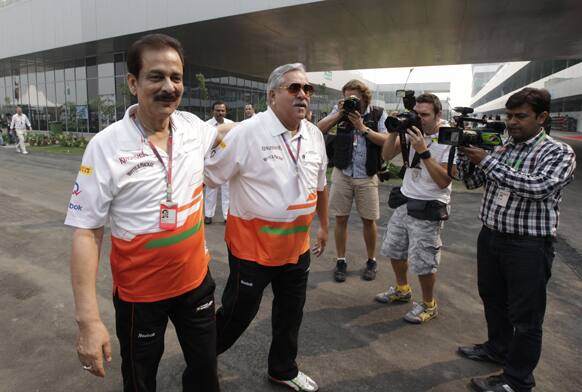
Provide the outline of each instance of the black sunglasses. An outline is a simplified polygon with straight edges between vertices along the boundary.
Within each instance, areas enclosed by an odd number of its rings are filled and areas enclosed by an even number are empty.
[[[311,97],[314,93],[314,89],[313,85],[309,84],[305,84],[303,85],[299,83],[293,83],[287,86],[281,86],[278,88],[282,89],[286,89],[290,95],[297,95],[301,89],[308,97]]]

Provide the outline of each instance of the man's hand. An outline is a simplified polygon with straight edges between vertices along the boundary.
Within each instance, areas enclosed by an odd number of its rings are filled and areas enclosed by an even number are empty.
[[[324,252],[328,238],[328,231],[323,229],[320,227],[317,234],[317,240],[316,244],[312,247],[312,253],[317,257],[319,257]]]
[[[477,165],[481,163],[484,158],[489,154],[483,149],[472,146],[468,146],[470,147],[459,147],[459,151],[461,151],[473,164]]]
[[[428,150],[424,137],[421,131],[417,127],[413,126],[412,129],[407,129],[406,131],[410,138],[410,144],[418,154],[420,154]]]
[[[356,130],[361,134],[366,128],[366,127],[363,122],[363,118],[362,117],[358,111],[354,111],[356,112],[351,112],[348,114],[348,118],[353,125]]]
[[[101,320],[92,322],[79,324],[79,333],[76,347],[79,359],[84,369],[99,377],[105,377],[105,372],[103,358],[108,362],[112,360],[110,337],[108,332]]]

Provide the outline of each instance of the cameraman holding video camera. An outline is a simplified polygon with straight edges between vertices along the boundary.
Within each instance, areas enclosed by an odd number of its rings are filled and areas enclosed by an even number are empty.
[[[448,219],[448,207],[451,191],[451,179],[447,173],[447,165],[450,146],[440,144],[433,140],[443,122],[441,118],[443,105],[435,94],[423,94],[417,97],[413,111],[400,116],[401,120],[390,117],[398,126],[390,130],[389,137],[383,147],[382,155],[385,160],[391,160],[402,151],[401,137],[406,131],[406,138],[410,142],[409,157],[403,160],[412,162],[405,172],[400,192],[397,187],[391,192],[389,203],[395,210],[389,221],[381,250],[381,254],[390,258],[396,279],[396,285],[389,287],[387,291],[376,295],[375,300],[382,303],[396,303],[409,302],[413,294],[407,279],[408,268],[418,276],[422,292],[422,302],[414,304],[412,308],[404,317],[405,321],[416,324],[421,324],[437,316],[437,305],[434,295],[437,267],[440,260],[441,239],[440,235],[444,220]]]
[[[332,183],[330,199],[330,214],[336,218],[335,235],[337,258],[334,279],[338,282],[344,282],[347,274],[346,248],[347,238],[347,224],[354,198],[357,210],[363,222],[363,234],[367,252],[367,259],[362,278],[366,280],[375,280],[377,266],[375,258],[377,232],[376,221],[379,217],[378,172],[382,163],[381,154],[381,147],[387,138],[385,122],[387,116],[382,108],[370,105],[371,99],[371,90],[360,80],[352,80],[342,87],[343,98],[330,114],[317,123],[318,128],[325,134],[337,124],[337,132],[333,147],[333,164]]]
[[[478,291],[483,302],[489,338],[485,343],[459,348],[459,353],[469,359],[490,362],[504,366],[501,374],[483,378],[475,378],[470,381],[477,391],[508,392],[529,392],[535,385],[533,372],[540,358],[542,342],[542,327],[546,305],[546,286],[551,274],[560,203],[564,187],[572,181],[576,163],[574,153],[571,147],[548,136],[542,127],[549,115],[551,96],[545,89],[525,88],[510,96],[506,104],[508,140],[489,154],[485,150],[471,146],[460,148],[458,164],[460,176],[469,190],[485,185],[485,190],[480,209],[480,219],[484,223],[477,242]]]

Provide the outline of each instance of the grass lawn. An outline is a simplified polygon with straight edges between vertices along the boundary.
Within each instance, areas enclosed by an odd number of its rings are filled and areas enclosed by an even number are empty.
[[[32,152],[43,152],[47,153],[65,155],[80,156],[84,153],[84,148],[74,147],[65,147],[58,145],[48,145],[46,146],[30,146],[28,149]]]

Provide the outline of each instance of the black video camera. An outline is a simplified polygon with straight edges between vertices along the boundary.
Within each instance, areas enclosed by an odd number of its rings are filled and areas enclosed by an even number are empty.
[[[467,115],[474,112],[473,108],[465,107],[456,107],[452,110],[461,114],[453,117],[455,125],[454,127],[443,127],[439,128],[438,143],[452,146],[449,156],[447,171],[449,176],[453,179],[452,170],[453,162],[457,147],[473,146],[489,150],[493,150],[494,148],[503,144],[501,136],[505,128],[505,123],[500,121],[490,121],[470,117]],[[485,127],[472,129],[465,129],[465,122],[481,124]]]
[[[496,147],[503,144],[501,136],[505,128],[505,123],[500,121],[490,121],[468,117],[467,115],[473,112],[473,108],[461,107],[455,107],[453,110],[462,114],[459,116],[453,116],[456,127],[441,127],[439,130],[438,143],[457,147],[462,146],[473,146],[485,149],[492,150]],[[465,129],[464,122],[471,122],[485,125],[481,128],[471,129]]]

